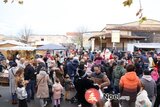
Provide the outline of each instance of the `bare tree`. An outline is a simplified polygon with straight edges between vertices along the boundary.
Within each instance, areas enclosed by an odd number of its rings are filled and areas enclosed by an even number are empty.
[[[32,30],[29,28],[25,26],[19,33],[20,39],[20,41],[27,44],[28,42],[29,37],[32,33]]]
[[[83,47],[83,38],[84,40],[83,35],[86,31],[87,33],[87,28],[82,26],[78,28],[77,31],[77,32],[73,40],[76,44],[77,42],[77,46],[78,45],[81,47]]]

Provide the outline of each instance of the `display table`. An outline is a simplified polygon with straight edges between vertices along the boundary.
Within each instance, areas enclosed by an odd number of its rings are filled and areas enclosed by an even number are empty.
[[[5,86],[9,86],[9,77],[8,73],[0,73],[0,85]]]

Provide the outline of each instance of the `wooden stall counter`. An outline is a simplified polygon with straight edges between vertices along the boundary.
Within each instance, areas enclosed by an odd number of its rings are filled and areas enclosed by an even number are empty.
[[[7,73],[0,73],[0,85],[3,86],[9,86],[9,74]]]

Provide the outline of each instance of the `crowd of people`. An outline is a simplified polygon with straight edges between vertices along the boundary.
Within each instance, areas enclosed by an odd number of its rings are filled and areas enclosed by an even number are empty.
[[[150,51],[147,52],[140,50],[133,53],[127,52],[122,52],[115,50],[111,51],[107,49],[101,52],[97,51],[93,52],[82,50],[71,53],[67,56],[61,53],[54,55],[48,52],[44,55],[35,58],[30,60],[22,58],[17,54],[15,58],[7,64],[9,71],[9,82],[12,101],[12,104],[17,104],[18,102],[19,107],[28,107],[27,103],[30,103],[30,101],[35,99],[35,96],[39,101],[41,107],[45,107],[49,102],[53,102],[53,107],[60,107],[62,99],[70,102],[75,103],[79,106],[84,107],[141,107],[159,107],[160,103],[159,96],[160,98],[160,55],[155,52]],[[128,96],[129,99],[108,99],[104,97],[99,100],[96,104],[92,104],[88,102],[85,98],[85,91],[91,88],[94,88],[103,93],[109,93],[113,95],[120,94],[121,97]],[[74,90],[77,94],[72,98],[70,98],[70,93]]]

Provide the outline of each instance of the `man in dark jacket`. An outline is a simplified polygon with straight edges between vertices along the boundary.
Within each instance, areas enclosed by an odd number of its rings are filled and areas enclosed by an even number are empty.
[[[79,78],[75,84],[75,89],[76,87],[78,101],[82,106],[83,107],[92,107],[92,104],[88,103],[85,98],[85,94],[86,90],[91,89],[89,88],[94,88],[98,90],[100,88],[98,86],[94,85],[93,81],[92,81],[89,79],[88,78],[87,73],[86,75],[85,71],[81,70],[78,70],[79,76]]]
[[[24,80],[28,81],[28,84],[26,86],[27,96],[28,94],[27,99],[27,101],[30,102],[30,99],[34,99],[35,87],[36,78],[34,77],[36,77],[34,68],[33,67],[29,62],[25,62],[26,68],[25,66],[24,73]]]

